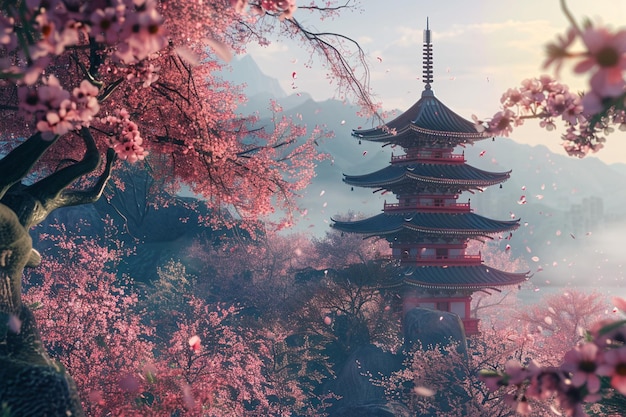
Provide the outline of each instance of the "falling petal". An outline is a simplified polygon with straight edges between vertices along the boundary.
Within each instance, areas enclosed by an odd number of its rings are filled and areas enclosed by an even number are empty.
[[[139,390],[140,384],[138,378],[131,374],[127,374],[119,380],[119,385],[122,390],[128,392],[136,392]]]
[[[232,53],[227,45],[219,41],[212,39],[208,38],[206,41],[208,45],[212,48],[216,55],[225,62],[229,62],[232,58]]]
[[[196,352],[200,350],[201,346],[200,341],[201,343],[201,339],[197,335],[193,335],[195,336],[190,337],[188,341],[189,345],[190,346],[192,350],[196,351]]]
[[[620,297],[614,296],[616,297],[612,297],[612,303],[620,310],[624,312],[626,312],[626,300]]]
[[[551,317],[548,316],[544,318],[544,322],[549,325],[552,325],[553,321]]]
[[[431,389],[422,386],[418,386],[414,388],[415,395],[416,394],[425,397],[430,397],[434,395],[435,395],[435,391]]]
[[[531,259],[532,261],[537,262],[539,261],[539,257],[535,256],[534,255]]]
[[[511,246],[507,244],[505,248],[505,251],[509,251],[511,248]]]
[[[341,123],[341,125],[345,125],[346,121],[344,120],[342,120]]]
[[[539,194],[535,196],[538,200],[542,200],[544,197],[543,195]]]
[[[324,323],[327,325],[330,325],[332,323],[332,319],[330,317],[326,316],[324,319]]]
[[[486,151],[484,150],[480,152],[479,155],[481,157],[485,155]]]
[[[383,61],[381,57],[377,57],[377,59],[380,63],[381,62]]]
[[[362,155],[365,156],[367,153],[367,151],[363,151]]]
[[[11,314],[9,317],[7,325],[8,325],[8,327],[13,333],[18,334],[20,333],[22,323],[18,316]]]
[[[194,399],[192,390],[189,384],[183,383],[182,387],[181,385],[181,389],[183,396],[183,402],[184,404],[187,409],[192,410],[195,408],[195,401]]]
[[[319,195],[320,197],[324,195],[325,194],[325,190],[322,190]]]
[[[524,190],[522,191],[526,190],[526,186],[525,185],[521,187],[521,190]]]
[[[183,46],[182,46],[175,48],[175,50],[174,50],[179,57],[192,66],[196,66],[201,63],[200,62],[200,57],[195,53],[189,49]]]
[[[294,70],[294,72],[292,72],[292,78],[295,79],[297,78],[297,74]]]

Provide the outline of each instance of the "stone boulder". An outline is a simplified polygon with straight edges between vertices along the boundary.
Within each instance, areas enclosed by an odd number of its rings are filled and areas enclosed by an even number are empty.
[[[408,352],[418,343],[421,349],[431,349],[436,346],[444,347],[456,342],[458,351],[467,354],[467,343],[463,324],[459,316],[453,313],[420,307],[415,307],[407,312],[404,319],[405,350]]]
[[[337,402],[334,408],[337,413],[342,409],[347,410],[357,406],[361,406],[386,403],[385,390],[373,381],[382,379],[401,369],[403,358],[390,352],[386,352],[370,343],[359,347],[349,356],[335,379],[329,383],[325,391],[329,391],[341,397]],[[382,416],[386,414],[337,414],[338,416],[359,415]]]

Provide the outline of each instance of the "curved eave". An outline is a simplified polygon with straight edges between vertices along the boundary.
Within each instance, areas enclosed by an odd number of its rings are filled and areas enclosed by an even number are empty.
[[[379,188],[402,183],[409,179],[428,184],[455,185],[473,187],[485,187],[501,183],[509,179],[511,171],[494,173],[478,169],[466,164],[458,165],[436,164],[412,164],[408,165],[391,165],[372,173],[354,176],[344,174],[343,181],[350,185],[364,187],[372,187]]]
[[[431,90],[425,90],[420,99],[409,109],[383,126],[371,129],[353,130],[353,136],[368,140],[393,142],[394,137],[401,136],[409,130],[434,138],[455,138],[468,141],[478,140],[487,138],[485,134],[477,131],[475,124],[457,114],[436,98]]]
[[[370,236],[382,236],[399,233],[405,230],[432,235],[449,235],[470,237],[477,236],[488,236],[503,232],[514,230],[519,227],[519,219],[507,221],[489,219],[474,213],[435,213],[409,212],[400,214],[393,214],[383,213],[365,219],[349,222],[337,221],[333,219],[332,227],[345,232],[362,234]]]
[[[331,218],[332,223],[331,226],[332,227],[343,232],[362,234],[367,236],[365,237],[379,236],[401,232],[404,227],[403,223],[405,219],[401,216],[389,216],[383,213],[381,214],[361,220],[351,221],[339,221]]]
[[[428,289],[461,290],[478,290],[495,287],[518,285],[526,281],[530,278],[530,272],[518,273],[512,273],[504,271],[481,264],[482,265],[464,266],[451,266],[447,267],[433,266],[425,266],[411,267],[407,268],[403,274],[402,280],[407,285]]]
[[[363,187],[383,187],[387,185],[394,184],[403,181],[406,177],[406,167],[390,165],[375,172],[362,175],[350,175],[344,174],[343,180],[346,184]]]
[[[417,180],[424,183],[440,184],[445,185],[458,185],[480,187],[485,187],[501,183],[509,179],[511,171],[504,173],[496,173],[487,175],[483,175],[482,178],[462,178],[438,177],[422,175],[418,173],[408,171],[406,175],[409,178]]]

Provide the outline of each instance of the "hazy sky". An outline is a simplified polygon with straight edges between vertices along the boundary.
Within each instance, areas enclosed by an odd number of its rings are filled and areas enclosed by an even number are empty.
[[[566,31],[568,24],[557,0],[403,0],[392,2],[377,0],[361,0],[357,12],[346,12],[339,19],[320,21],[312,19],[305,11],[295,14],[302,23],[313,25],[321,31],[335,31],[357,40],[369,55],[372,90],[385,109],[405,110],[419,99],[423,86],[421,80],[423,31],[428,16],[433,36],[435,76],[433,88],[437,97],[458,113],[468,119],[474,114],[480,117],[488,117],[498,111],[500,97],[507,88],[517,86],[522,79],[543,75],[544,45]],[[307,64],[308,58],[297,44],[276,42],[268,47],[251,47],[249,51],[264,73],[280,80],[283,89],[288,92],[307,92],[319,101],[337,96],[318,60],[311,69]],[[626,28],[626,0],[568,0],[568,7],[579,22],[586,17],[614,28]],[[512,138],[521,143],[546,145],[554,151],[563,153],[559,133],[539,129],[535,120],[514,131]],[[606,148],[595,155],[608,163],[626,162],[626,133],[618,132],[608,137]],[[561,80],[568,82],[574,90],[586,89],[587,78],[573,75],[570,66],[565,66],[561,73]],[[297,79],[292,79],[292,72],[297,72]]]

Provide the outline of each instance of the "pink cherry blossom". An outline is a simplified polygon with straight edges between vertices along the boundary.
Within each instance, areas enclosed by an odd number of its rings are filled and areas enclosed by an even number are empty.
[[[94,35],[97,42],[104,42],[110,45],[114,45],[118,41],[121,28],[120,22],[123,20],[123,8],[118,8],[108,7],[104,9],[97,9],[90,15],[90,21],[92,25],[91,30],[91,34]]]
[[[590,85],[593,91],[602,97],[615,97],[623,93],[626,85],[622,73],[626,68],[626,30],[621,30],[615,33],[610,32],[607,28],[603,27],[598,28],[591,26],[582,33],[582,40],[588,50],[588,56],[582,61],[577,64],[573,70],[577,73],[583,73],[591,70],[595,68],[596,72],[591,76]]]
[[[604,354],[604,362],[598,368],[598,373],[599,375],[611,377],[611,386],[620,392],[621,394],[626,395],[626,347],[622,347],[620,348],[607,350]]]
[[[591,342],[587,342],[574,348],[565,354],[562,369],[571,373],[571,382],[574,387],[582,387],[585,383],[589,393],[596,393],[600,388],[600,380],[597,373],[598,368],[599,350],[597,345]]]
[[[487,131],[491,134],[504,136],[508,137],[512,131],[514,126],[516,126],[520,123],[514,112],[508,109],[505,109],[495,114],[491,120],[486,123],[488,124]]]

